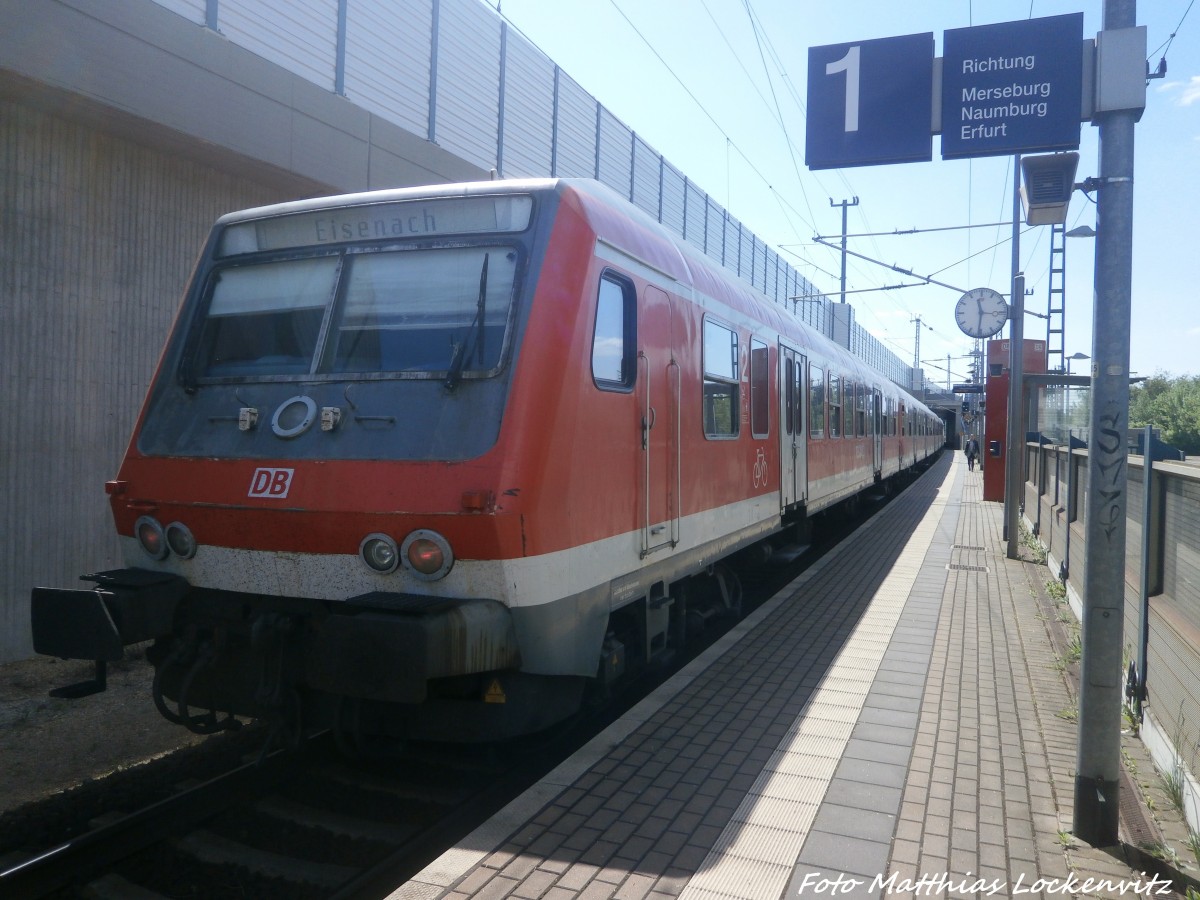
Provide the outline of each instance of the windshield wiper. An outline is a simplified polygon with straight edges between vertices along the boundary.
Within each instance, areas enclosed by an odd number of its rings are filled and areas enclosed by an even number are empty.
[[[476,314],[462,342],[455,342],[452,348],[451,360],[444,386],[447,390],[454,390],[460,382],[467,361],[473,354],[477,362],[481,362],[484,354],[485,340],[484,318],[486,309],[486,297],[489,254],[485,254],[481,269]],[[472,343],[470,350],[465,349],[468,342]]]

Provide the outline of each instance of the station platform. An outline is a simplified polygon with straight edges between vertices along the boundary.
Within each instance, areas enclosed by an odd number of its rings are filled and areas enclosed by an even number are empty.
[[[448,898],[763,900],[788,897],[1123,897],[1167,895],[1164,879],[1130,869],[1117,854],[1089,847],[1070,836],[1077,726],[1069,713],[1075,703],[1037,582],[1050,580],[1046,568],[1006,557],[1001,504],[982,502],[982,475],[958,453],[945,453],[917,482],[713,646],[536,785],[390,895],[389,900]]]

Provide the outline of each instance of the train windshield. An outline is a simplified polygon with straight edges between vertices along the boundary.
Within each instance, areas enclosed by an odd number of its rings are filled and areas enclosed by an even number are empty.
[[[297,377],[477,377],[495,372],[501,365],[516,284],[518,253],[512,246],[491,245],[365,252],[353,247],[340,253],[233,265],[217,269],[209,282],[207,310],[201,324],[191,367],[193,378],[209,380]]]

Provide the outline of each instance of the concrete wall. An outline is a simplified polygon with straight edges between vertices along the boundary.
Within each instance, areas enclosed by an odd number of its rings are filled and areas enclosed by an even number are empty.
[[[272,186],[130,142],[10,100],[0,100],[0,301],[0,379],[4,427],[0,429],[0,536],[0,660],[23,658],[33,652],[28,633],[28,598],[31,585],[79,587],[78,575],[117,565],[116,544],[103,485],[114,477],[192,265],[214,219],[225,210],[291,197],[296,187]]]

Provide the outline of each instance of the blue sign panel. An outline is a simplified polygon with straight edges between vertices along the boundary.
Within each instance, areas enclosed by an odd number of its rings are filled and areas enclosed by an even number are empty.
[[[933,33],[920,34],[809,48],[808,70],[806,164],[810,169],[817,169],[931,160],[932,156],[932,108],[934,44]]]
[[[1078,148],[1080,132],[1083,53],[1083,13],[950,30],[944,34],[942,82],[942,155],[944,159],[1062,150]]]

